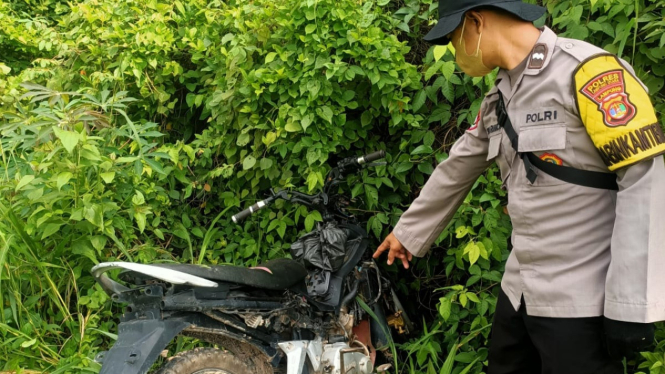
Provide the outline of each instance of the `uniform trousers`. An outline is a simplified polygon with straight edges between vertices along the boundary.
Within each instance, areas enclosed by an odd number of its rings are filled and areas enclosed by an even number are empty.
[[[603,345],[603,317],[577,318],[556,318],[527,316],[523,298],[519,310],[515,311],[505,293],[501,290],[495,312],[490,341],[488,374],[623,374],[623,367],[620,361],[612,361]]]

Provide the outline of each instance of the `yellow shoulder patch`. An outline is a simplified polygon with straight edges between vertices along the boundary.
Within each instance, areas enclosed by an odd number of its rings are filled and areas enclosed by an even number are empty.
[[[658,122],[648,94],[638,80],[626,70],[616,57],[608,54],[595,56],[581,63],[574,72],[575,96],[580,116],[593,142],[611,171],[648,159],[665,152],[665,136]]]

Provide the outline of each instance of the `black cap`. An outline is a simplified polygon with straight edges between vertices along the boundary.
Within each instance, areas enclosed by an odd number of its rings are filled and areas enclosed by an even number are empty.
[[[433,44],[448,44],[449,40],[445,36],[452,32],[461,24],[464,14],[469,10],[480,7],[494,7],[502,9],[511,13],[523,20],[532,22],[538,19],[545,13],[546,9],[540,6],[526,3],[519,0],[450,0],[439,0],[439,19],[437,23],[424,38],[424,40]]]

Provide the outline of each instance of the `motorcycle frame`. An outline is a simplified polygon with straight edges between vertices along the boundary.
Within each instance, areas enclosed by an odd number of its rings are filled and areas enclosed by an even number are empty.
[[[114,301],[129,303],[118,327],[118,339],[109,351],[100,353],[95,360],[103,365],[99,374],[146,374],[170,342],[180,334],[192,336],[205,341],[220,344],[235,353],[251,352],[246,355],[246,362],[252,362],[256,367],[257,374],[270,373],[256,353],[266,356],[271,368],[276,368],[287,354],[280,347],[279,336],[265,334],[247,327],[242,322],[214,309],[237,308],[263,310],[272,310],[285,306],[280,303],[274,302],[223,300],[198,300],[194,292],[201,287],[209,290],[223,292],[223,284],[219,285],[205,279],[172,270],[150,268],[149,265],[131,264],[131,270],[126,263],[124,268],[165,280],[169,283],[193,286],[191,295],[164,295],[165,286],[157,284],[138,289],[131,289],[112,280],[105,273],[108,269],[93,268],[93,274],[98,282],[107,293],[111,294]],[[345,173],[359,167],[351,157],[340,162],[328,175],[322,192],[313,196],[292,192],[292,196],[287,196],[285,191],[275,192],[271,190],[272,196],[270,201],[280,198],[305,205],[323,212],[323,222],[341,219],[350,223],[339,224],[356,232],[362,238],[356,251],[340,269],[337,289],[331,290],[330,304],[309,300],[310,304],[321,311],[338,313],[342,304],[343,280],[359,262],[368,246],[368,236],[365,230],[355,224],[355,219],[345,213],[339,205],[338,195],[329,196],[333,188],[342,182]],[[303,358],[296,365],[295,374],[303,373]],[[378,323],[388,327],[383,313],[379,313],[383,318]],[[380,328],[371,328],[379,334]],[[237,352],[229,347],[235,346]]]

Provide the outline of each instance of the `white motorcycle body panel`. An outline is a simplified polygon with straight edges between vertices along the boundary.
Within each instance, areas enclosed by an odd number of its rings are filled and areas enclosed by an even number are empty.
[[[363,353],[351,352],[345,354],[345,365],[346,373],[342,373],[340,357],[344,350],[350,347],[345,343],[324,344],[320,339],[311,341],[288,341],[277,344],[287,356],[287,374],[302,374],[308,360],[313,371],[309,374],[323,374],[325,369],[325,373],[336,374],[370,374],[373,370],[373,365],[370,358]]]
[[[120,268],[136,272],[174,284],[195,286],[200,287],[217,287],[218,284],[210,280],[174,270],[149,265],[125,262],[109,262],[100,264],[92,268],[92,273],[95,278],[99,278],[107,271]]]

